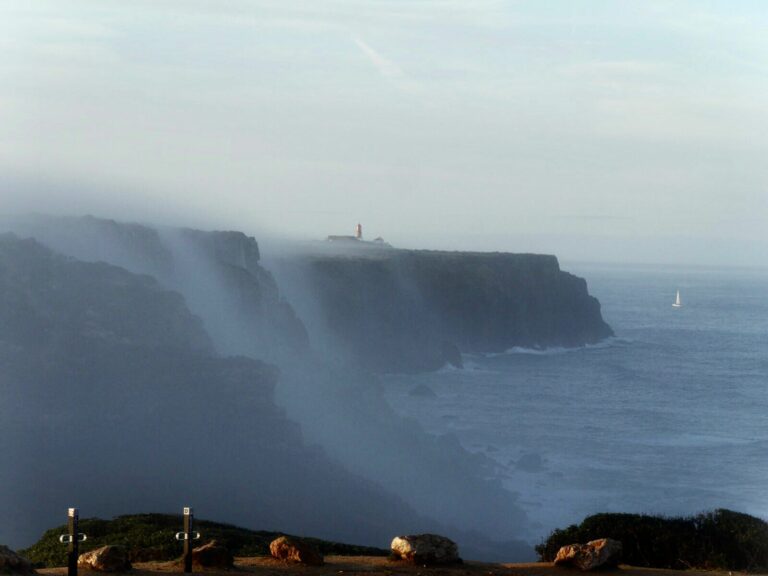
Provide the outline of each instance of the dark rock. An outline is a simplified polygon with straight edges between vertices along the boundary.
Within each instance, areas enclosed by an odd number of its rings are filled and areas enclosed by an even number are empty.
[[[584,571],[617,567],[621,559],[622,547],[621,542],[607,538],[589,541],[586,545],[578,544],[573,544],[560,548],[554,561],[555,566],[575,566]]]
[[[35,572],[30,562],[7,547],[0,545],[0,574],[16,574],[25,575],[34,574]]]
[[[201,546],[193,549],[192,554],[193,565],[201,567],[220,568],[228,568],[233,566],[234,562],[234,558],[228,549],[216,540],[213,540]]]
[[[398,536],[393,539],[391,546],[393,554],[403,560],[417,564],[448,564],[461,562],[457,545],[451,540],[445,537],[433,534],[422,534],[420,535]]]
[[[128,552],[123,546],[116,546],[109,545],[81,554],[78,559],[78,567],[100,572],[123,572],[131,570],[132,566],[128,558]]]
[[[270,542],[270,552],[273,557],[282,560],[315,566],[319,566],[324,564],[323,556],[307,543],[284,536],[282,536]]]

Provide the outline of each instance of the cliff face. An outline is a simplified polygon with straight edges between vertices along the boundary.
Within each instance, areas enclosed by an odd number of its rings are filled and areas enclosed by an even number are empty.
[[[375,250],[286,256],[264,264],[257,241],[241,233],[146,227],[88,218],[46,218],[14,223],[13,229],[69,256],[65,259],[29,239],[0,241],[0,389],[10,400],[0,404],[0,450],[19,466],[0,468],[0,500],[14,516],[27,516],[27,528],[44,524],[28,514],[30,503],[49,493],[40,514],[67,499],[103,515],[150,509],[174,511],[180,500],[198,502],[227,521],[367,543],[386,543],[394,532],[445,531],[467,549],[474,538],[478,558],[510,558],[507,542],[498,556],[482,552],[492,540],[519,538],[528,522],[515,497],[493,479],[493,462],[467,452],[454,439],[429,436],[415,423],[399,418],[382,396],[380,383],[369,371],[431,370],[462,359],[459,352],[493,352],[514,346],[580,345],[611,334],[583,281],[560,271],[554,257]],[[53,487],[42,484],[53,476],[62,480]],[[3,535],[0,521],[0,542],[17,536]],[[131,496],[119,487],[136,487]]]
[[[165,289],[150,276],[132,274],[121,268],[103,263],[90,264],[56,255],[32,239],[21,240],[10,234],[0,235],[0,290],[3,298],[0,302],[0,325],[2,329],[2,344],[18,346],[22,349],[33,349],[42,356],[76,351],[72,348],[79,345],[87,348],[94,343],[104,346],[118,346],[192,350],[203,352],[212,352],[212,345],[199,319],[189,313],[181,295]]]
[[[318,448],[305,445],[300,428],[273,402],[278,370],[252,358],[216,356],[199,319],[190,313],[180,296],[161,287],[157,281],[104,263],[87,263],[57,255],[34,241],[0,234],[0,451],[5,463],[0,469],[0,541],[20,544],[34,540],[56,511],[77,504],[85,514],[107,516],[133,510],[174,510],[191,502],[212,516],[247,525],[367,542],[386,541],[400,521],[418,528],[420,520],[399,498],[349,472]]]
[[[281,361],[284,357],[307,353],[308,339],[305,328],[281,294],[272,276],[260,263],[261,256],[255,239],[240,232],[228,231],[205,232],[191,229],[157,228],[90,217],[63,217],[31,216],[0,223],[0,229],[5,228],[21,236],[33,237],[53,250],[86,262],[107,262],[135,273],[151,275],[164,287],[181,293],[192,312],[200,318],[217,351],[224,354],[242,354],[272,362]]]
[[[462,353],[500,352],[513,347],[574,347],[597,342],[612,335],[612,330],[602,319],[599,302],[587,292],[586,281],[561,270],[555,256],[525,254],[469,253],[393,250],[360,250],[343,254],[317,253],[279,263],[279,269],[293,269],[293,278],[303,278],[312,297],[319,320],[311,329],[328,331],[339,344],[343,354],[363,367],[379,371],[414,371],[436,369],[448,362],[458,364]]]
[[[309,343],[305,328],[289,303],[283,298],[273,277],[260,263],[260,252],[256,240],[240,232],[230,231],[207,232],[189,229],[167,229],[159,231],[161,239],[172,255],[173,271],[166,281],[184,295],[193,311],[201,316],[220,353],[246,355],[278,364],[308,352]]]

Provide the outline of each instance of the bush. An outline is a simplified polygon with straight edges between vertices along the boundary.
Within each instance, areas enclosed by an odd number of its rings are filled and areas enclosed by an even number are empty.
[[[586,518],[581,524],[554,531],[546,541],[535,547],[541,561],[553,561],[560,547],[575,543],[585,543],[591,540],[606,537],[621,541],[623,545],[623,562],[634,566],[679,569],[698,568],[736,570],[763,570],[768,568],[768,524],[762,520],[745,514],[721,509],[691,517],[672,518],[634,514],[597,514]]]
[[[149,514],[119,516],[113,520],[91,519],[79,519],[79,531],[88,535],[88,540],[79,546],[81,553],[109,544],[125,546],[133,563],[150,560],[165,561],[180,558],[182,551],[182,543],[175,540],[175,533],[182,530],[183,521],[181,515]],[[230,525],[195,519],[194,530],[201,533],[200,544],[216,538],[236,556],[252,556],[269,555],[269,543],[283,533],[264,531],[254,531]],[[67,531],[66,525],[47,530],[38,542],[20,553],[37,566],[53,567],[66,565],[67,546],[59,542],[59,536]],[[324,555],[388,555],[388,551],[375,548],[343,544],[311,538],[296,538],[312,545]]]

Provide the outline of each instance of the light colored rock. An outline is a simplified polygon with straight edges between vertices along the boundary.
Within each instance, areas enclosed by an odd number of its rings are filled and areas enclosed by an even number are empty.
[[[123,572],[131,570],[132,566],[128,558],[128,553],[126,549],[121,546],[114,546],[109,545],[81,554],[78,558],[78,567],[101,572]]]
[[[273,557],[286,561],[296,562],[308,565],[319,566],[324,564],[324,557],[307,543],[292,539],[285,536],[281,536],[270,543],[270,552]]]
[[[234,558],[228,549],[216,540],[212,540],[199,547],[193,549],[192,554],[192,559],[193,565],[201,567],[224,568],[232,567],[234,563]]]
[[[0,574],[19,574],[23,575],[34,574],[35,572],[30,562],[7,547],[0,545]]]
[[[554,565],[565,566],[575,566],[584,572],[601,568],[608,568],[617,566],[621,560],[622,546],[621,542],[606,538],[589,541],[586,545],[574,544],[562,547],[558,552],[554,561]]]
[[[391,546],[392,552],[401,559],[418,564],[447,564],[460,562],[457,545],[451,540],[442,536],[431,534],[422,534],[420,535],[398,536],[393,539]]]

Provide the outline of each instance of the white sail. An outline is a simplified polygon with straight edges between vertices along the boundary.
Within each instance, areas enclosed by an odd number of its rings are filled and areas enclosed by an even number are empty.
[[[681,307],[681,302],[679,289],[678,291],[677,289],[675,301],[672,306],[675,307]]]

